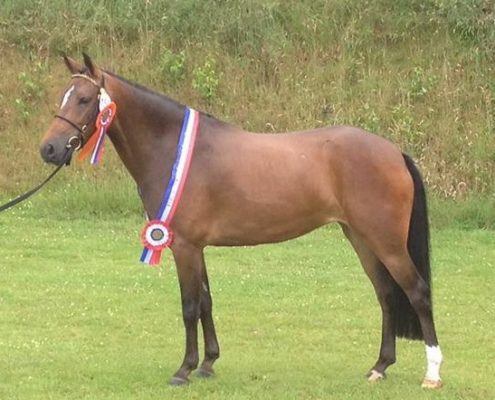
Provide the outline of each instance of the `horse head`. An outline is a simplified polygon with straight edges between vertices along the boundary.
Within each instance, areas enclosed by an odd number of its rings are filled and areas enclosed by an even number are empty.
[[[59,111],[45,133],[40,146],[40,153],[45,162],[52,163],[58,165],[67,160],[67,152],[77,150],[85,144],[95,131],[96,121],[99,110],[100,96],[104,81],[102,71],[94,65],[89,56],[83,52],[83,65],[64,55],[63,57],[65,64],[72,75],[70,81],[61,98]]]

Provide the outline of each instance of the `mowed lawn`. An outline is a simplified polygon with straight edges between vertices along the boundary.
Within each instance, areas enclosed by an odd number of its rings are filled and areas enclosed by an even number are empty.
[[[170,388],[166,382],[183,360],[184,340],[178,285],[170,251],[164,255],[161,268],[151,268],[137,263],[140,252],[139,232],[143,222],[139,217],[77,219],[77,213],[64,219],[47,218],[37,219],[35,209],[19,209],[0,214],[0,399],[387,399],[495,399],[495,232],[450,230],[432,231],[434,294],[436,322],[445,360],[442,371],[445,387],[436,393],[420,389],[425,367],[423,343],[401,340],[398,345],[398,363],[389,369],[388,379],[378,384],[369,384],[363,376],[376,359],[380,338],[380,312],[372,288],[349,245],[336,227],[326,227],[292,242],[248,248],[208,248],[207,257],[221,357],[216,365],[217,376],[209,381],[192,377],[189,387]]]

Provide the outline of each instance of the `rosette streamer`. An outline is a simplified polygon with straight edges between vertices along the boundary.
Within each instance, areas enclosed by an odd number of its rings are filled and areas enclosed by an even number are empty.
[[[113,102],[104,88],[100,89],[99,102],[99,109],[100,111],[96,119],[96,129],[82,149],[79,155],[79,159],[83,160],[91,153],[90,163],[95,166],[102,158],[104,150],[104,142],[107,131],[116,115],[117,109],[115,102]]]

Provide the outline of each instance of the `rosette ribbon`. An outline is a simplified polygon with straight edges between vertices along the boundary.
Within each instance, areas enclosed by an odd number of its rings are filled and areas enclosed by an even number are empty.
[[[116,103],[112,101],[110,97],[103,87],[101,88],[99,98],[99,113],[96,119],[96,129],[82,149],[79,155],[79,159],[83,160],[91,153],[90,163],[95,166],[102,158],[104,150],[104,142],[107,131],[114,119],[117,111]]]
[[[181,197],[188,174],[198,131],[199,123],[199,113],[192,109],[186,108],[181,130],[176,150],[176,155],[169,179],[161,204],[160,208],[154,220],[149,221],[145,226],[142,232],[141,237],[144,247],[140,261],[152,265],[157,265],[160,261],[162,250],[170,246],[173,240],[173,233],[170,227],[172,220]]]

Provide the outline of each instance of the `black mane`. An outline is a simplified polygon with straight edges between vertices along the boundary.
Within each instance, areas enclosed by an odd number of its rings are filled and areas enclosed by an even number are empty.
[[[182,107],[186,106],[177,101],[165,95],[133,81],[126,79],[121,76],[107,70],[102,70],[107,74],[141,91],[143,91],[151,95],[175,104],[178,106]]]
[[[185,105],[175,100],[170,97],[149,88],[136,82],[127,79],[110,71],[103,69],[104,72],[109,75],[135,88],[151,95],[159,98],[168,102],[170,102],[179,107],[185,107]],[[206,112],[200,111],[201,114],[216,121],[220,123],[225,123],[211,114]]]

